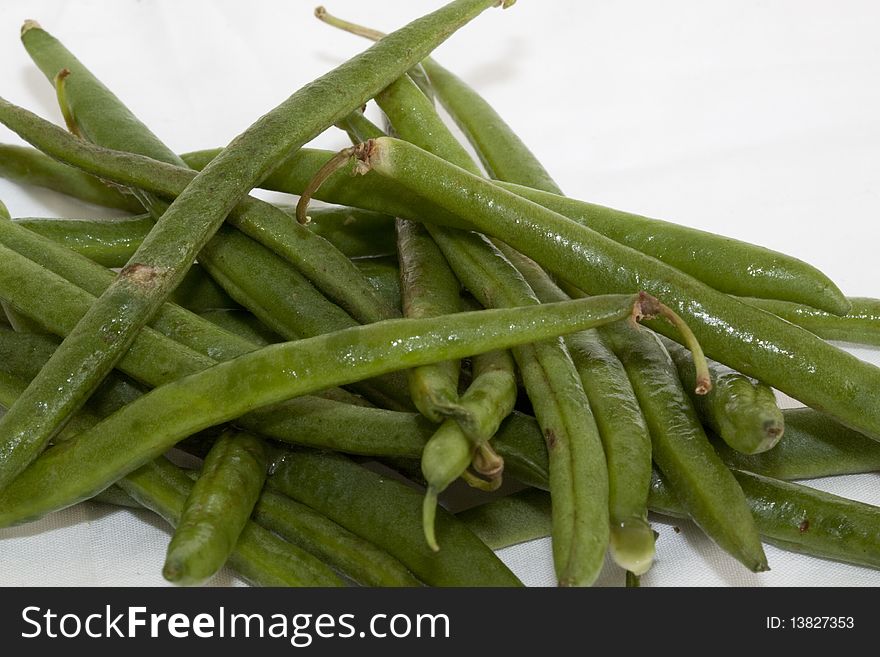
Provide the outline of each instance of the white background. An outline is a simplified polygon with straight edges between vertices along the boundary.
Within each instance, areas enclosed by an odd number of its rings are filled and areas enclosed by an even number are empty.
[[[876,262],[880,203],[880,4],[868,1],[743,0],[611,1],[522,0],[508,11],[488,11],[438,50],[436,57],[483,93],[535,152],[568,195],[749,240],[800,257],[823,269],[850,295],[880,296],[880,274]],[[363,48],[364,42],[321,25],[312,18],[312,1],[4,0],[0,6],[0,95],[59,122],[53,92],[19,44],[18,31],[24,18],[34,18],[60,38],[166,142],[181,151],[222,145],[297,88]],[[161,520],[87,504],[24,527],[0,531],[0,584],[162,584],[160,572],[167,535]],[[753,576],[713,546],[690,523],[678,523],[680,534],[659,520],[658,560],[643,585],[880,585],[880,573],[767,549],[772,572]],[[442,4],[439,0],[327,0],[331,12],[387,31]],[[18,188],[0,180],[0,196],[15,216],[105,216],[109,213],[38,190]],[[504,550],[502,555],[527,584],[552,584],[552,566],[546,541]],[[815,484],[880,505],[880,480],[874,474]],[[327,148],[347,145],[341,133],[328,133],[317,141]],[[608,567],[599,583],[619,585],[622,575]],[[880,364],[879,351],[859,348],[855,353]],[[219,585],[237,581],[226,573],[214,580]],[[19,140],[0,128],[0,141]]]

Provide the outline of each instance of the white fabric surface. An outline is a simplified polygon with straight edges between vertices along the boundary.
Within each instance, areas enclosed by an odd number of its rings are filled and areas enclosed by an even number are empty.
[[[752,241],[806,259],[830,275],[848,295],[880,296],[880,274],[876,264],[880,194],[880,41],[880,5],[869,0],[830,3],[811,0],[631,1],[594,0],[590,2],[522,0],[508,12],[489,11],[439,49],[437,58],[481,91],[532,148],[567,194]],[[56,34],[165,141],[182,151],[222,145],[298,87],[364,47],[359,40],[318,24],[311,16],[312,2],[267,1],[5,0],[0,5],[0,94],[60,122],[53,93],[17,41],[19,25],[32,17]],[[0,585],[162,585],[160,571],[167,534],[160,521],[146,514],[84,504],[23,527],[0,530]],[[660,535],[656,567],[644,578],[644,585],[880,585],[880,573],[767,548],[772,572],[753,576],[710,543],[691,523],[654,520]],[[388,30],[441,4],[440,0],[328,0],[330,12]],[[0,196],[15,216],[108,216],[114,214],[35,189],[22,189],[0,180]],[[552,566],[547,540],[501,550],[501,557],[530,585],[552,585]],[[880,505],[877,474],[813,482],[817,487]],[[347,145],[342,134],[327,134],[316,142],[325,148]],[[609,566],[599,584],[620,585],[623,575]],[[859,356],[880,364],[880,350],[856,349]],[[234,576],[224,573],[214,584],[238,583]],[[16,136],[0,128],[0,140],[17,142]]]

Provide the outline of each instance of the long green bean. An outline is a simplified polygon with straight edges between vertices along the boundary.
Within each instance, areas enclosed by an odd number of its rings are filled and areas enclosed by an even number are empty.
[[[528,201],[503,190],[406,143],[381,137],[359,151],[357,155],[373,165],[373,170],[422,196],[427,203],[447,210],[421,214],[438,222],[452,215],[455,226],[467,225],[494,234],[568,281],[595,293],[643,287],[672,301],[669,305],[694,327],[694,332],[710,357],[766,383],[870,436],[880,438],[880,411],[870,391],[880,386],[880,369],[826,343],[806,331],[712,289],[681,272]],[[669,329],[659,324],[651,324],[666,333]]]
[[[0,526],[26,521],[90,497],[188,435],[243,415],[250,410],[334,386],[421,364],[534,342],[556,335],[624,319],[657,303],[643,297],[613,295],[563,303],[501,310],[471,312],[427,320],[389,320],[295,342],[269,346],[157,388],[74,439],[47,451],[0,494]],[[602,502],[607,515],[607,499]]]
[[[651,567],[654,553],[654,535],[647,518],[647,500],[652,464],[651,435],[626,370],[599,329],[566,336],[565,341],[577,369],[595,417],[605,453],[609,478],[609,501],[612,555],[618,565],[629,571],[642,574]],[[562,301],[569,298],[534,262],[504,245],[502,250],[526,278],[542,302]],[[608,327],[622,332],[628,333],[619,327]]]
[[[749,512],[745,497],[736,480],[712,448],[689,399],[680,382],[674,365],[655,334],[640,327],[618,326],[615,331],[606,334],[626,370],[650,431],[653,458],[687,508],[688,512],[712,539],[747,567],[756,572],[767,570],[767,563],[754,522]]]

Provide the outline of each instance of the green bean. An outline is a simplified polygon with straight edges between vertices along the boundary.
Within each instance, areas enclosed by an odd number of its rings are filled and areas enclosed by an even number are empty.
[[[359,151],[358,156],[374,164],[374,171],[410,190],[409,195],[421,194],[427,204],[442,208],[422,213],[433,221],[449,221],[458,227],[466,225],[495,235],[565,279],[593,293],[642,287],[661,295],[687,321],[710,357],[764,382],[870,436],[880,438],[880,411],[870,391],[880,388],[880,369],[822,341],[808,332],[714,290],[675,269],[606,238],[593,231],[452,166],[405,143],[382,137]],[[659,324],[651,324],[666,333],[669,329]]]
[[[669,222],[649,218],[512,184],[504,183],[504,188],[562,215],[615,241],[666,263],[719,291],[735,295],[779,299],[816,306],[838,315],[849,313],[850,304],[838,287],[826,276],[814,267],[800,260],[766,248]]]
[[[829,417],[808,408],[783,410],[786,429],[785,438],[772,450],[757,455],[745,455],[727,446],[722,440],[714,439],[715,447],[722,459],[731,467],[782,480],[804,479],[837,475],[878,471],[880,467],[880,446],[877,442],[839,424]]]
[[[530,487],[521,491],[478,506],[456,514],[459,519],[489,547],[496,550],[532,540],[549,536],[551,532],[551,509],[550,496],[545,492]]]
[[[418,578],[431,586],[520,586],[519,581],[487,547],[452,515],[441,511],[437,518],[438,537],[448,549],[435,553],[425,545],[421,529],[421,497],[419,492],[402,483],[365,469],[338,455],[295,452],[284,455],[277,463],[269,480],[270,486],[326,515],[332,520],[397,557]]]
[[[641,575],[650,568],[654,553],[654,535],[647,518],[647,498],[652,466],[651,437],[634,391],[624,367],[597,329],[566,336],[565,341],[576,367],[597,423],[608,467],[611,552],[616,563],[627,570]],[[524,276],[542,302],[562,301],[570,298],[551,281],[537,264],[508,247],[498,245]]]
[[[799,326],[824,339],[880,346],[880,300],[866,297],[848,297],[851,307],[846,315],[840,316],[807,306],[781,301],[743,297],[742,301],[762,309]]]
[[[344,582],[327,566],[309,553],[283,540],[264,528],[252,522],[247,522],[229,558],[230,565],[247,580],[254,584],[262,586],[343,586]],[[173,526],[177,525],[184,507],[184,503],[193,486],[189,478],[179,469],[162,457],[137,470],[120,482],[121,487],[133,498],[147,508],[157,513]]]
[[[8,209],[4,203],[0,199],[0,219],[10,220],[11,216]]]
[[[358,401],[349,397],[343,400],[304,396],[254,411],[236,422],[278,439],[319,448],[373,456],[419,458],[425,444],[437,428],[418,413],[406,413],[352,405]],[[514,411],[501,425],[494,439],[495,448],[506,458],[506,471],[528,485],[546,488],[548,479],[546,450],[541,432],[535,419]],[[0,332],[0,375],[21,382],[22,391],[58,345],[48,337],[16,333],[3,328]],[[116,411],[142,394],[142,390],[114,373],[88,402],[88,407],[103,416]],[[18,395],[17,391],[14,397],[0,397],[11,403]],[[64,430],[72,428],[75,418]]]
[[[473,381],[459,401],[460,413],[455,417],[446,420],[425,445],[421,457],[421,469],[427,488],[423,504],[423,527],[428,545],[434,550],[439,550],[435,532],[435,518],[438,495],[463,474],[474,460],[477,472],[493,482],[490,486],[499,484],[504,462],[489,445],[489,441],[496,433],[501,423],[513,410],[517,394],[513,360],[507,352],[496,351],[475,356],[473,360]]]
[[[713,388],[705,395],[692,394],[694,382],[693,363],[689,353],[674,341],[661,338],[672,360],[701,420],[735,450],[745,454],[757,454],[772,449],[782,438],[785,426],[783,415],[777,404],[772,388],[711,360],[710,365]]]
[[[334,386],[421,364],[509,347],[626,318],[654,302],[643,297],[613,295],[563,303],[511,309],[460,313],[453,316],[423,320],[389,320],[294,342],[269,346],[152,390],[94,427],[62,445],[48,450],[0,494],[0,527],[31,519],[90,497],[187,436],[209,426],[232,420],[254,409]]]
[[[458,312],[461,308],[459,293],[460,285],[439,249],[423,226],[404,220],[397,220],[397,228],[403,310],[404,316],[410,318],[428,318]],[[407,372],[410,394],[417,409],[431,421],[440,423],[454,411],[458,396],[458,381],[460,366],[459,361],[444,361],[439,363],[423,366]]]
[[[476,91],[429,57],[421,63],[439,99],[475,149],[491,177],[529,187],[503,185],[508,189],[587,226],[608,237],[668,263],[719,290],[733,294],[789,300],[815,306],[836,314],[843,314],[849,311],[849,302],[829,278],[804,262],[774,251],[714,234],[566,198],[538,160],[501,117]],[[318,17],[335,26],[374,40],[383,38],[383,34],[324,14]],[[456,164],[461,164],[430,149],[426,149]]]
[[[880,569],[880,508],[840,497],[793,483],[785,482],[734,469],[734,474],[746,495],[752,513],[764,539],[784,549],[814,556]],[[679,516],[684,515],[682,506],[664,479],[656,474],[652,482],[650,503],[653,510],[663,514]]]
[[[227,432],[216,441],[206,456],[201,472],[185,501],[167,552],[163,574],[168,581],[183,585],[198,584],[214,575],[226,562],[251,515],[265,481],[268,464],[268,454],[261,439],[247,433]]]
[[[282,342],[282,338],[267,327],[248,311],[233,309],[212,309],[200,313],[201,317],[222,328],[247,340],[255,345],[260,346]]]
[[[286,540],[308,551],[360,584],[366,586],[406,587],[422,585],[405,566],[387,552],[351,532],[307,506],[266,488],[261,495],[254,512],[254,518],[257,523],[273,531]]]
[[[121,192],[117,189],[86,173],[67,166],[36,150],[27,147],[5,144],[0,144],[0,177],[19,183],[43,187],[97,205],[137,213],[142,211],[140,203],[132,196]]]
[[[620,325],[606,335],[626,370],[650,431],[653,458],[685,505],[688,513],[715,542],[751,570],[758,572],[767,570],[767,562],[743,493],[736,480],[712,448],[689,399],[680,382],[674,365],[656,335],[645,329]]]

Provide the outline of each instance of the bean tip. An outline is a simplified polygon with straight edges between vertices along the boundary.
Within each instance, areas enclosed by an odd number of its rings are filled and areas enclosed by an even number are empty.
[[[31,19],[26,19],[22,25],[20,34],[23,36],[32,29],[42,29],[40,23],[35,20]]]
[[[326,8],[322,5],[318,6],[314,9],[314,16],[319,19],[323,18],[327,13],[327,12]]]

